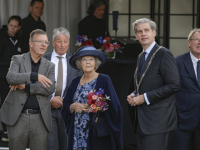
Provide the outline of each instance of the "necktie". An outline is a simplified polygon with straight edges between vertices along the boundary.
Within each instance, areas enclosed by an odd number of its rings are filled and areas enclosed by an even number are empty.
[[[58,65],[58,69],[57,84],[56,89],[55,96],[61,96],[62,92],[63,80],[63,72],[62,61],[62,57],[61,56],[57,56],[59,59]]]
[[[145,58],[146,52],[143,52],[143,53],[140,64],[139,69],[138,79],[140,80],[141,74],[142,69],[145,62]]]
[[[197,65],[197,78],[199,86],[200,86],[200,60],[198,60]]]

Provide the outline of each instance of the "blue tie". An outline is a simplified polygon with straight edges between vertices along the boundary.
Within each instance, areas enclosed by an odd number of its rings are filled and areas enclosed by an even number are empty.
[[[138,78],[140,81],[141,73],[142,69],[145,62],[145,58],[146,52],[143,52],[143,53],[140,64],[139,69],[139,75],[138,73],[139,77],[138,75],[139,78]]]
[[[199,86],[200,86],[200,60],[198,60],[197,63],[197,78]]]

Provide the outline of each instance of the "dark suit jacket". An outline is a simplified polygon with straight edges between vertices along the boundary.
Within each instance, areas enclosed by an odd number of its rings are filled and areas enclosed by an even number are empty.
[[[55,89],[55,65],[44,58],[41,58],[40,66],[39,67],[38,74],[41,74],[45,76],[52,81],[53,84],[48,87],[45,88],[40,82],[33,83],[30,81],[31,71],[31,60],[30,54],[29,52],[21,55],[14,55],[12,58],[11,65],[9,71],[7,75],[7,80],[9,85],[14,85],[30,83],[30,94],[32,95],[36,95],[40,108],[42,118],[44,122],[44,123],[50,132],[52,124],[51,119],[51,115],[49,97],[54,91]],[[15,91],[10,90],[10,91],[4,102],[2,107],[1,108],[0,115],[1,121],[10,126],[14,126],[17,121],[20,115],[28,96],[28,93],[27,93],[23,90],[18,89]]]
[[[82,72],[71,67],[69,63],[69,60],[72,55],[73,54],[71,54],[67,52],[66,54],[67,62],[66,61],[67,67],[67,84],[63,94],[63,98],[66,93],[67,89],[71,82],[73,78],[77,76],[82,75]],[[52,52],[45,54],[43,57],[50,61],[51,61]]]
[[[137,111],[139,124],[142,131],[146,135],[163,133],[171,131],[177,129],[178,126],[177,111],[175,103],[176,98],[175,97],[175,93],[179,90],[180,86],[180,82],[178,70],[175,60],[173,56],[169,50],[165,48],[161,48],[156,54],[152,61],[150,66],[144,77],[139,89],[137,89],[136,84],[136,79],[138,76],[138,67],[140,64],[140,60],[142,56],[142,52],[138,57],[137,66],[134,77],[135,83],[135,89],[138,90],[140,95],[146,93],[149,101],[151,105],[147,105],[146,102],[141,105],[137,106]],[[143,74],[152,55],[160,46],[156,43],[148,56],[144,64],[141,74]]]
[[[179,92],[176,95],[177,106],[179,114],[180,123],[179,128],[182,130],[194,130],[197,126],[199,122],[200,116],[200,88],[197,81],[195,74],[194,69],[190,55],[189,51],[188,53],[186,53],[177,57],[176,58],[177,65],[179,70],[181,83],[181,88]]]

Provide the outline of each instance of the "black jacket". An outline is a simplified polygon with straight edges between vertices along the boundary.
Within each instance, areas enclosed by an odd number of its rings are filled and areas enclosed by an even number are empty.
[[[21,38],[17,35],[14,37],[13,38],[18,41],[17,42],[15,45],[11,42],[10,38],[12,38],[8,35],[7,30],[7,28],[2,28],[0,31],[0,80],[6,80],[6,75],[8,71],[8,69],[10,66],[11,59],[13,55],[21,54]]]
[[[46,31],[46,27],[44,23],[44,21],[43,23],[39,17],[38,21],[35,20],[31,15],[30,13],[26,18],[22,19],[22,42],[23,40],[22,45],[22,52],[25,53],[29,52],[29,40],[30,34],[33,30],[37,29],[41,29],[45,31]]]
[[[92,39],[92,40],[94,47],[99,48],[100,48],[102,44],[98,44],[100,43],[97,41],[96,42],[96,38],[102,36],[104,38],[105,36],[109,36],[109,34],[107,26],[104,20],[103,19],[99,19],[97,18],[93,15],[89,15],[87,16],[81,21],[80,22],[78,26],[78,34],[82,36],[83,35],[87,35],[88,39]]]

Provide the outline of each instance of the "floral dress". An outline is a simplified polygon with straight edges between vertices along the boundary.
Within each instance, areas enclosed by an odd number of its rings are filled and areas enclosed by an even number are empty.
[[[75,111],[74,132],[74,137],[73,150],[86,150],[88,149],[88,145],[89,129],[89,125],[90,119],[89,114],[85,112],[79,113],[78,113]],[[88,83],[83,85],[78,84],[78,86],[74,96],[73,102],[76,102],[84,104],[87,103],[87,95],[91,90],[95,89],[97,79],[95,79]]]

